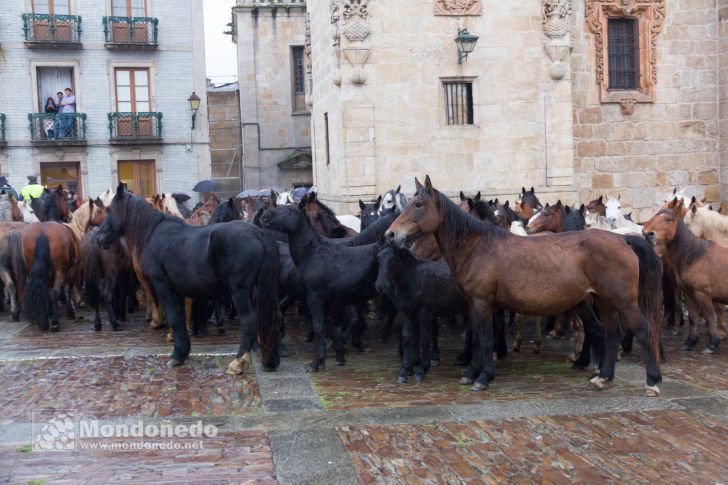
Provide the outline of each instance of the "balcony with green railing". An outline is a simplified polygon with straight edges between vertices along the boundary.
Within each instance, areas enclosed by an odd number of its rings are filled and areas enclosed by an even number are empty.
[[[5,125],[6,119],[6,115],[2,113],[0,113],[0,147],[6,145],[6,137],[5,132],[6,130]]]
[[[74,15],[62,15],[34,14],[26,13],[22,15],[23,23],[23,28],[26,46],[30,48],[49,48],[47,47],[81,48],[81,17]]]
[[[161,112],[114,112],[108,114],[110,138],[110,143],[120,145],[147,144],[154,144],[162,142],[162,120],[163,116]]]
[[[103,18],[103,26],[105,37],[105,47],[111,49],[155,49],[158,44],[158,19],[149,17],[130,17],[108,16]]]
[[[86,137],[86,113],[30,113],[28,115],[31,138],[31,143],[35,146],[82,146],[87,144]]]

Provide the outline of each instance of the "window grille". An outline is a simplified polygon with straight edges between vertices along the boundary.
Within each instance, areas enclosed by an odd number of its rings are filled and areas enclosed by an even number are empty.
[[[626,18],[608,19],[608,34],[609,90],[634,90],[639,89],[639,41],[638,20]]]
[[[448,125],[473,125],[473,107],[472,82],[444,82],[444,87],[445,99],[446,119]]]

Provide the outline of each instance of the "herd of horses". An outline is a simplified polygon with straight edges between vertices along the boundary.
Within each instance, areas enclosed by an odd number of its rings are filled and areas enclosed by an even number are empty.
[[[206,323],[213,313],[220,333],[226,315],[240,318],[242,334],[236,358],[228,365],[228,373],[239,374],[250,364],[252,351],[257,344],[264,370],[276,370],[283,354],[284,312],[296,303],[309,320],[315,356],[305,369],[312,372],[325,370],[328,338],[338,366],[346,363],[347,346],[367,351],[365,309],[374,302],[385,323],[381,338],[386,341],[396,318],[401,322],[399,384],[404,384],[412,374],[419,382],[440,359],[438,341],[439,319],[462,320],[465,332],[457,363],[469,367],[459,382],[475,391],[487,389],[495,377],[495,359],[507,357],[506,311],[518,328],[512,351],[521,349],[524,315],[537,316],[534,331],[537,352],[543,331],[564,332],[573,327],[578,336],[572,360],[575,368],[598,367],[590,385],[601,390],[613,382],[619,351],[630,352],[633,338],[639,341],[646,370],[646,395],[659,395],[662,327],[665,321],[676,331],[684,322],[683,302],[687,309],[689,332],[682,349],[692,350],[698,341],[698,325],[705,319],[710,337],[703,353],[715,353],[726,333],[724,304],[728,304],[728,285],[721,276],[728,266],[728,219],[700,201],[674,193],[647,223],[641,226],[622,213],[620,199],[598,199],[573,207],[560,202],[542,205],[533,189],[523,188],[513,204],[460,193],[459,205],[433,187],[428,175],[409,201],[397,187],[372,202],[359,201],[360,212],[355,225],[334,213],[311,191],[298,202],[271,192],[269,197],[207,201],[193,212],[172,195],[160,194],[147,199],[133,195],[122,184],[70,211],[62,187],[47,190],[40,199],[19,202],[0,192],[0,280],[14,321],[23,315],[42,330],[59,331],[59,305],[65,305],[69,319],[82,300],[95,311],[94,328],[100,332],[102,302],[113,330],[119,330],[142,294],[151,327],[169,326],[173,349],[168,366],[183,365],[191,351],[190,335],[206,332]]]

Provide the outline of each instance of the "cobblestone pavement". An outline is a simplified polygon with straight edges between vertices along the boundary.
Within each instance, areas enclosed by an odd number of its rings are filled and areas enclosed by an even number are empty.
[[[395,385],[399,362],[396,343],[379,344],[377,324],[369,323],[370,352],[349,351],[346,367],[336,367],[332,358],[324,373],[305,374],[302,364],[312,357],[312,345],[304,343],[296,324],[286,338],[291,354],[276,372],[263,372],[259,367],[243,376],[230,376],[224,372],[240,341],[236,323],[227,322],[227,333],[218,336],[212,324],[209,335],[192,338],[192,357],[184,367],[170,370],[164,366],[171,347],[163,330],[150,330],[139,313],[119,332],[94,332],[87,312],[83,321],[65,321],[59,334],[43,334],[31,325],[0,320],[0,481],[19,483],[128,481],[132,482],[341,483],[473,483],[485,482],[540,483],[657,482],[726,483],[728,468],[728,350],[709,355],[678,350],[681,337],[665,336],[666,361],[660,398],[643,398],[644,372],[638,352],[618,362],[616,382],[602,393],[588,389],[589,371],[573,371],[566,359],[571,340],[545,340],[540,354],[534,354],[529,344],[497,365],[497,378],[488,392],[474,393],[456,383],[465,368],[453,365],[461,343],[461,329],[441,328],[441,366],[431,369],[424,382]],[[76,419],[97,420],[100,426],[186,424],[201,422],[215,426],[217,435],[200,437],[198,448],[136,451],[93,449],[80,437],[73,451],[40,451],[33,449],[40,409],[44,416],[71,409]],[[144,438],[151,447],[164,442],[165,438]],[[113,438],[106,443],[121,443],[125,439]]]

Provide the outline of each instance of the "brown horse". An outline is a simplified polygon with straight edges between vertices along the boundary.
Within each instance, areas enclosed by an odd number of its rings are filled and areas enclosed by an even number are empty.
[[[585,217],[587,226],[591,226],[596,223],[599,217],[606,217],[606,207],[603,201],[603,196],[599,196],[598,198],[590,201],[586,206],[586,212]]]
[[[565,232],[566,210],[560,199],[556,204],[552,205],[547,204],[542,211],[538,213],[530,219],[526,228],[529,235],[533,235],[546,232],[555,233]]]
[[[613,379],[618,347],[622,336],[620,321],[633,331],[643,348],[646,365],[646,391],[651,397],[660,393],[657,385],[661,379],[659,360],[659,307],[660,261],[648,243],[639,237],[623,237],[600,231],[576,231],[535,238],[513,236],[503,229],[474,219],[465,214],[451,201],[433,187],[428,175],[424,186],[416,179],[416,195],[386,233],[387,239],[400,246],[425,234],[434,234],[439,247],[457,280],[471,300],[480,353],[478,363],[469,370],[470,377],[479,372],[471,390],[485,390],[494,377],[491,311],[496,307],[531,315],[548,316],[562,313],[580,304],[589,294],[593,294],[605,331],[605,356],[598,375],[591,383],[601,389]],[[462,383],[473,382],[467,375]]]
[[[672,209],[662,209],[645,224],[643,230],[646,238],[660,246],[664,258],[672,269],[678,286],[683,292],[691,321],[688,339],[683,344],[683,349],[688,350],[692,349],[698,341],[697,324],[702,317],[706,319],[710,335],[709,341],[702,353],[713,353],[717,350],[721,338],[725,338],[725,328],[719,329],[724,304],[728,304],[728,282],[725,277],[728,267],[728,249],[716,244],[712,241],[702,240],[693,234]]]
[[[523,186],[521,195],[517,198],[514,210],[524,223],[528,222],[534,214],[542,209],[542,205],[535,194],[534,188],[532,186],[528,191]]]
[[[325,237],[332,238],[337,238],[352,237],[358,234],[356,231],[342,224],[337,218],[335,213],[326,205],[319,201],[315,192],[311,192],[304,197],[305,205],[305,210],[312,226],[317,233]]]

